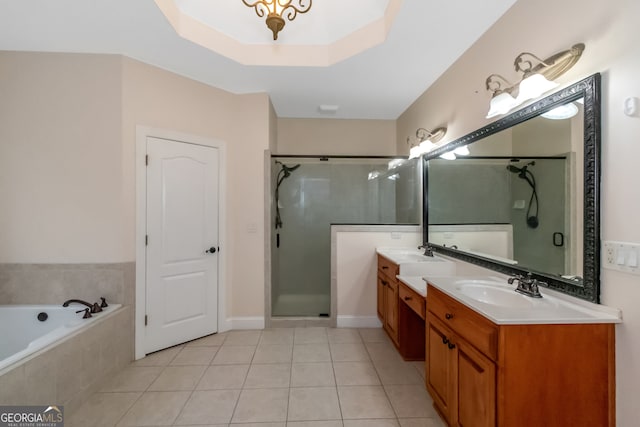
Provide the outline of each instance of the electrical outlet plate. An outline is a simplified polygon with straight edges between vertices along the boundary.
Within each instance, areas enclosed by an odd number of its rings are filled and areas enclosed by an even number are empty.
[[[626,272],[633,274],[640,275],[640,244],[635,243],[611,241],[603,241],[602,259],[602,268]]]

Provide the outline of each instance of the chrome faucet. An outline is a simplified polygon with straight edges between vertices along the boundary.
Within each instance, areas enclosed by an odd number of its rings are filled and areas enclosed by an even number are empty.
[[[424,254],[422,255],[432,257],[434,256],[432,248],[427,244],[423,244],[423,245],[418,246],[418,249],[424,249]]]
[[[522,275],[516,275],[508,279],[508,284],[513,284],[514,280],[518,282],[517,289],[516,287],[515,291],[527,296],[535,298],[543,298],[539,291],[538,284],[546,285],[546,282],[540,282],[536,279],[533,279],[531,273],[528,273],[526,277]]]
[[[97,313],[103,311],[101,305],[97,303],[91,304],[85,301],[77,299],[72,299],[68,300],[63,303],[63,307],[67,307],[72,303],[76,303],[81,304],[87,306],[90,311],[90,313]]]

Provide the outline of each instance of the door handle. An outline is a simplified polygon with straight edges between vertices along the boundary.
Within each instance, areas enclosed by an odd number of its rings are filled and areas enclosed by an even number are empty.
[[[205,253],[210,253],[212,254],[216,252],[218,250],[214,247],[212,247],[207,250],[205,250]]]

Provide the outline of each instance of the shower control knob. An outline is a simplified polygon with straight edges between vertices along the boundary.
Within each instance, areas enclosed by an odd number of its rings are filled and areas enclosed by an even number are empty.
[[[215,253],[217,249],[214,247],[212,247],[207,250],[205,250],[205,253],[211,253],[211,254]]]

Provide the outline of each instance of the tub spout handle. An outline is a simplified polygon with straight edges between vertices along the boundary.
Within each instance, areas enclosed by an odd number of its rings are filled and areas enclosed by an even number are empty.
[[[109,306],[108,305],[105,298],[104,297],[100,297],[101,302],[100,305],[101,308],[105,308]]]
[[[102,311],[101,305],[96,302],[92,305],[90,310],[92,314],[93,313],[98,313]]]
[[[92,317],[91,312],[89,308],[85,308],[85,309],[77,311],[75,312],[78,313],[84,312],[83,319],[91,318]]]

